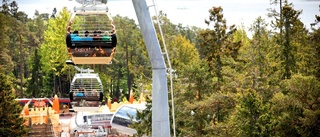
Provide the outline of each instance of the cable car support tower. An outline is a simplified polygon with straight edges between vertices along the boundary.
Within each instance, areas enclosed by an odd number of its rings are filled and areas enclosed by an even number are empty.
[[[148,8],[147,4],[145,0],[132,0],[134,7],[138,20],[140,27],[146,46],[151,63],[152,67],[152,83],[153,87],[152,88],[152,137],[170,137],[169,111],[168,97],[167,76],[167,71],[164,59],[162,55],[161,49],[151,17]]]

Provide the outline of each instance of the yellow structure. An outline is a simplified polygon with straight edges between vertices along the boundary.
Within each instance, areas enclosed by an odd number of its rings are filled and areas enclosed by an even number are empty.
[[[60,121],[59,107],[60,103],[58,98],[56,95],[53,101],[52,101],[46,98],[36,99],[30,99],[30,101],[29,102],[25,104],[24,108],[21,113],[21,116],[25,119],[25,123],[24,124],[28,126],[31,129],[28,135],[31,136],[45,136],[50,137],[59,136],[60,132],[62,131],[62,127]],[[119,102],[111,103],[111,100],[109,100],[107,105],[105,106],[100,107],[99,113],[109,109],[109,112],[116,112],[118,108],[125,104],[139,104],[143,102],[145,102],[145,97],[144,99],[143,94],[141,94],[139,100],[133,100],[133,96],[131,91],[131,93],[129,101],[122,102],[118,103]],[[50,103],[52,107],[48,107],[44,102],[43,99],[47,99]],[[29,104],[33,102],[34,106],[33,108],[29,108]]]
[[[115,102],[111,104],[111,100],[109,98],[108,103],[108,105],[110,112],[114,112],[121,106],[125,104],[139,104],[146,101],[145,100],[143,93],[140,94],[140,96],[139,100],[134,100],[133,98],[133,94],[134,93],[130,92],[130,97],[129,101],[123,102],[117,103],[119,102]]]
[[[58,112],[50,107],[44,106],[35,107],[30,109],[30,112],[28,107],[31,101],[36,100],[31,98],[29,102],[25,104],[23,111],[21,112],[21,116],[25,119],[25,123],[24,124],[28,126],[31,130],[29,133],[29,136],[50,136],[54,137],[55,136],[59,136],[58,133],[60,133],[61,129],[59,119],[59,112]],[[59,101],[54,101],[54,104],[52,104],[53,108],[57,106],[57,102],[59,107]]]

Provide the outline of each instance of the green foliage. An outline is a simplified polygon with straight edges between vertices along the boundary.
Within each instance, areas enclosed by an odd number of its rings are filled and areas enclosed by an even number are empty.
[[[192,44],[196,43],[197,39],[196,37],[197,37],[196,35],[200,29],[201,28],[199,28],[195,26],[188,26],[184,27],[180,24],[176,27],[178,27],[178,30],[179,34],[185,37],[192,43],[194,43]]]
[[[48,24],[48,28],[45,30],[44,35],[44,41],[40,48],[41,64],[42,72],[45,73],[44,76],[45,84],[43,94],[44,92],[44,96],[50,96],[52,93],[52,81],[56,79],[54,77],[58,76],[62,76],[66,74],[68,69],[68,67],[65,62],[69,57],[69,56],[66,51],[65,37],[67,24],[70,17],[70,14],[65,7],[63,9],[56,18],[53,18],[49,19]]]
[[[25,83],[25,77],[28,77],[28,70],[26,62],[29,56],[28,52],[32,51],[30,41],[34,41],[34,35],[31,34],[27,29],[25,25],[20,21],[16,19],[9,14],[6,14],[0,13],[1,23],[2,31],[0,35],[4,35],[1,38],[1,43],[0,45],[3,53],[1,57],[2,59],[1,63],[3,63],[1,69],[7,74],[13,74],[16,78],[15,84],[14,87],[20,95],[22,95],[24,91]],[[19,85],[19,89],[18,87],[17,85]]]
[[[316,110],[320,109],[320,105],[318,103],[320,95],[320,84],[319,82],[315,77],[311,76],[294,75],[294,77],[292,77],[292,79],[284,81],[284,86],[289,95],[293,97],[299,101],[305,109]]]
[[[226,23],[226,19],[223,18],[223,9],[220,7],[214,7],[209,10],[209,19],[204,22],[209,25],[212,25],[213,29],[212,30],[208,29],[200,32],[198,37],[200,42],[199,43],[201,50],[203,53],[209,65],[210,69],[215,75],[218,79],[218,91],[221,87],[221,85],[223,81],[223,72],[222,74],[224,64],[222,60],[227,56],[234,58],[234,59],[237,58],[238,51],[240,47],[241,46],[239,42],[235,42],[231,39],[232,35],[236,30],[235,25],[231,25],[228,29]]]
[[[10,40],[8,35],[7,34],[12,31],[12,28],[6,25],[13,21],[14,20],[10,17],[4,14],[0,13],[0,42],[0,52],[2,53],[0,57],[0,63],[1,67],[0,68],[0,72],[7,74],[10,73],[13,69],[13,65],[14,65],[12,61],[12,57],[11,57],[8,49],[9,47],[9,42]]]
[[[235,121],[236,119],[235,124],[237,125],[240,130],[237,136],[255,137],[268,136],[272,136],[271,132],[270,119],[270,115],[268,109],[268,105],[264,104],[262,98],[256,91],[252,89],[248,89],[248,90],[243,91],[241,96],[239,100],[239,103],[236,108]]]
[[[231,93],[224,93],[220,92],[212,94],[202,101],[201,102],[201,106],[203,106],[203,110],[206,111],[207,115],[202,116],[207,119],[206,125],[204,130],[208,135],[223,136],[227,136],[232,130],[232,129],[227,127],[230,126],[226,124],[235,108],[235,99],[233,94]]]
[[[133,19],[129,19],[128,17],[122,17],[118,15],[113,18],[116,27],[118,43],[117,44],[117,49],[111,65],[108,70],[109,75],[113,85],[116,87],[114,91],[111,96],[119,98],[120,94],[120,89],[123,89],[123,93],[128,96],[130,90],[133,89],[134,92],[137,92],[134,94],[138,94],[142,91],[136,91],[138,90],[131,87],[134,85],[140,84],[147,85],[151,84],[150,80],[152,75],[151,70],[151,65],[148,59],[147,51],[140,31],[138,28],[138,26]]]
[[[308,42],[309,40],[311,47],[312,47],[314,48],[310,51],[313,51],[312,58],[313,56],[313,61],[312,59],[310,66],[308,67],[310,70],[314,70],[314,74],[317,79],[320,80],[320,44],[319,46],[320,40],[320,27],[316,28],[318,29],[313,29],[313,31],[309,37],[308,40],[309,38]]]
[[[311,110],[305,109],[303,115],[304,113],[304,117],[300,118],[302,124],[300,128],[299,127],[299,132],[302,136],[311,137],[319,137],[320,128],[319,130],[320,121],[319,123],[320,117],[320,110]]]
[[[240,64],[237,68],[239,74],[235,77],[238,77],[236,81],[240,88],[247,89],[253,89],[257,91],[263,98],[264,102],[269,100],[272,96],[274,92],[278,90],[278,85],[280,81],[280,73],[278,69],[280,66],[280,61],[277,57],[278,51],[278,47],[276,43],[270,37],[271,33],[267,29],[267,25],[264,19],[258,17],[251,26],[250,30],[251,30],[253,34],[252,39],[248,40],[245,34],[241,33],[240,37],[238,36],[239,32],[238,30],[235,34],[236,39],[242,39],[244,45],[240,48],[238,60],[239,60]]]
[[[43,81],[43,73],[41,67],[41,57],[38,52],[41,44],[43,43],[44,39],[44,32],[47,27],[47,20],[43,19],[47,19],[46,14],[41,14],[40,15],[38,11],[35,11],[35,19],[31,21],[28,21],[26,25],[34,36],[35,36],[35,40],[29,43],[31,44],[29,45],[34,45],[34,54],[30,57],[28,62],[31,72],[31,79],[28,79],[27,92],[26,90],[25,96],[30,97],[43,97],[43,88],[42,88],[44,84]]]
[[[32,75],[30,80],[28,81],[27,94],[31,94],[32,97],[42,97],[39,95],[43,95],[44,94],[39,94],[43,92],[43,88],[40,87],[42,87],[44,83],[43,82],[42,72],[40,64],[40,60],[41,58],[38,53],[38,51],[36,48],[34,55],[32,65]]]
[[[272,110],[275,114],[275,118],[273,123],[276,130],[276,135],[281,136],[318,136],[319,130],[318,126],[319,124],[319,105],[320,101],[319,99],[320,95],[319,88],[320,82],[313,76],[293,75],[291,79],[286,80],[282,82],[283,89],[285,94],[281,93],[276,94],[271,101],[273,105]]]
[[[204,105],[207,104],[212,104],[206,101],[212,92],[212,87],[215,85],[212,85],[212,77],[208,71],[208,67],[207,63],[203,60],[199,60],[198,62],[189,63],[188,67],[185,67],[183,73],[180,74],[177,84],[180,83],[179,85],[173,84],[175,85],[174,92],[176,97],[175,102],[176,124],[178,128],[177,133],[182,136],[195,136],[210,135],[205,131],[205,127],[210,125],[210,119],[206,117],[209,115],[212,117],[213,115],[212,111],[207,111],[212,109]]]
[[[25,136],[27,133],[27,128],[24,124],[23,126],[24,120],[20,115],[22,108],[19,103],[16,100],[15,102],[16,96],[13,89],[12,84],[10,80],[5,74],[1,73],[0,74],[0,98],[1,96],[0,103],[0,120],[1,118],[0,127],[0,132],[1,136]]]
[[[162,11],[161,10],[158,14],[159,22],[161,26],[163,33],[163,34],[168,35],[164,37],[166,38],[164,39],[167,39],[169,35],[170,36],[179,34],[176,32],[178,32],[176,28],[177,28],[177,25],[173,24],[170,20],[169,18],[168,20],[167,14]],[[156,32],[158,32],[158,38],[160,42],[161,45],[162,43],[162,39],[160,35],[160,31],[156,16],[153,16],[152,19],[153,19],[155,23],[156,21],[155,26]]]
[[[304,66],[308,64],[303,62],[306,60],[304,60],[299,63],[298,61],[302,57],[296,54],[300,51],[300,47],[304,46],[307,32],[306,31],[303,24],[300,20],[299,17],[302,12],[294,9],[292,3],[288,3],[288,1],[285,1],[285,3],[281,10],[282,12],[278,15],[275,10],[271,12],[276,21],[274,23],[272,20],[272,24],[275,29],[280,29],[280,33],[276,33],[275,38],[276,39],[279,46],[279,50],[281,51],[278,55],[280,58],[281,62],[281,66],[280,70],[282,74],[282,79],[286,79],[290,78],[292,74],[300,71],[299,69],[299,65]],[[308,71],[306,70],[301,70],[304,71]]]
[[[299,104],[299,102],[280,92],[281,93],[276,93],[270,101],[272,105],[271,106],[271,112],[273,113],[273,117],[271,122],[274,132],[274,136],[278,136],[282,137],[289,136],[295,136],[299,135],[297,130],[296,128],[297,120],[302,113],[301,107]]]
[[[167,49],[171,60],[170,59],[171,64],[175,70],[182,71],[186,68],[190,66],[191,64],[195,64],[200,61],[200,57],[199,54],[193,44],[190,43],[186,38],[179,34],[180,35],[174,36],[173,36],[167,41],[169,41]]]
[[[55,19],[49,19],[48,28],[45,32],[44,35],[44,40],[45,40],[40,49],[40,55],[42,56],[41,60],[43,67],[44,72],[48,73],[54,70],[55,74],[56,75],[62,75],[67,68],[67,64],[66,66],[65,62],[68,58],[68,56],[66,53],[65,36],[67,23],[70,17],[70,13],[68,12],[66,8],[64,8]]]
[[[17,17],[18,11],[18,3],[15,1],[7,0],[3,0],[2,2],[2,6],[0,8],[0,12],[5,14],[10,15],[13,17]]]
[[[303,136],[319,136],[318,134],[320,130],[318,126],[320,123],[320,112],[319,114],[320,106],[320,81],[318,81],[315,77],[311,76],[294,75],[291,80],[287,80],[283,83],[288,92],[289,96],[298,101],[301,106],[303,110],[303,114],[299,119],[300,123],[298,123],[297,128],[299,133]]]

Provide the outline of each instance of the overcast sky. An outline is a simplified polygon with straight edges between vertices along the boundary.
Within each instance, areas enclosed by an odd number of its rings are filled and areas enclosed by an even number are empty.
[[[181,23],[185,26],[187,25],[191,26],[195,26],[205,28],[208,26],[203,21],[208,18],[209,15],[208,10],[214,6],[222,6],[224,15],[227,21],[228,26],[229,25],[235,24],[239,27],[242,23],[248,28],[259,15],[264,18],[268,21],[270,21],[267,16],[268,11],[266,10],[269,8],[273,8],[280,9],[274,5],[270,5],[270,0],[154,0],[156,3],[158,11],[162,10],[166,13],[171,22],[175,24]],[[31,17],[32,17],[36,9],[41,13],[52,13],[53,8],[56,7],[59,11],[62,7],[66,7],[72,11],[73,7],[78,5],[75,1],[65,0],[16,0],[19,6],[19,10],[24,11]],[[293,3],[296,10],[304,10],[300,18],[305,24],[307,28],[311,28],[309,24],[315,20],[315,14],[320,15],[319,6],[320,4],[320,0],[288,0]],[[126,16],[136,20],[136,16],[134,8],[131,0],[108,0],[108,4],[109,10],[112,16],[118,15],[122,16]],[[154,7],[150,7],[149,11],[150,11],[151,16],[155,15]],[[153,0],[146,0],[148,5],[153,5]]]

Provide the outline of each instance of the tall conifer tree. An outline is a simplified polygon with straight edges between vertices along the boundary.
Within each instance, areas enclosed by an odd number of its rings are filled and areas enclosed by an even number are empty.
[[[23,125],[24,121],[24,120],[20,115],[22,108],[19,103],[15,100],[16,96],[13,90],[12,84],[9,79],[6,75],[1,73],[0,76],[0,98],[1,96],[0,103],[0,120],[1,118],[0,127],[0,135],[3,136],[16,136],[14,137],[26,135],[27,131],[27,129],[25,125]]]

